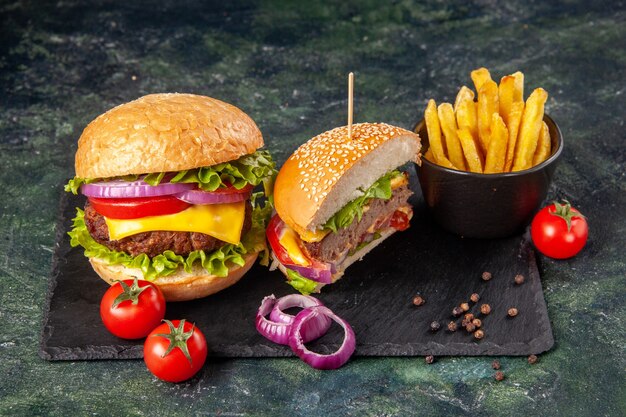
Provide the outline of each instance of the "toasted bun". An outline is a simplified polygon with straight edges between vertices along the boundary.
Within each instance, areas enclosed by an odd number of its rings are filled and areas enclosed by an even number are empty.
[[[257,253],[244,255],[245,264],[242,266],[234,265],[230,268],[229,273],[226,277],[221,277],[210,275],[200,266],[195,266],[190,274],[181,269],[173,274],[163,277],[156,278],[153,282],[159,286],[165,297],[166,301],[185,301],[208,296],[224,289],[236,283],[253,265],[257,257]],[[128,268],[122,265],[110,265],[98,258],[89,258],[92,267],[101,278],[111,285],[117,280],[132,279],[136,278],[143,279],[143,275],[140,269],[134,268]]]
[[[178,171],[212,165],[233,160],[253,152],[264,145],[261,133],[253,120],[237,107],[209,97],[189,94],[152,94],[114,108],[93,120],[84,130],[79,140],[75,160],[76,176],[86,178],[103,178],[145,173]]]
[[[370,187],[376,180],[389,171],[409,161],[419,162],[420,140],[419,136],[411,131],[385,124],[364,123],[352,125],[352,139],[348,138],[347,126],[339,127],[316,136],[298,148],[285,163],[278,174],[274,188],[274,201],[276,210],[283,221],[301,235],[307,230],[313,231],[323,226],[330,217],[346,204],[361,194],[359,190]]]

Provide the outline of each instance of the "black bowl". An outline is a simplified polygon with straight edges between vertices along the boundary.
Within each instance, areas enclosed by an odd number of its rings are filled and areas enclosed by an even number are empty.
[[[535,212],[546,197],[557,163],[563,148],[562,134],[558,126],[549,116],[545,115],[544,119],[550,131],[552,152],[550,157],[542,163],[529,169],[515,172],[492,174],[481,174],[445,168],[422,158],[422,166],[415,166],[425,201],[436,221],[447,230],[465,237],[482,238],[494,238],[510,236],[522,230],[530,221]],[[429,145],[426,127],[423,120],[414,128],[422,140],[422,155],[427,151]]]

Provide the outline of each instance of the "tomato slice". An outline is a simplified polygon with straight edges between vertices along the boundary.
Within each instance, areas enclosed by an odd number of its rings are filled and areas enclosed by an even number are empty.
[[[390,221],[390,226],[394,228],[399,231],[407,230],[410,226],[410,220],[407,214],[401,211],[396,210],[393,215]]]
[[[284,265],[290,265],[295,263],[290,257],[287,251],[280,243],[280,239],[284,225],[277,213],[271,219],[266,231],[266,235],[269,243],[274,253],[277,257],[280,262]]]
[[[152,216],[164,215],[177,213],[192,205],[179,199],[174,196],[168,195],[163,196],[136,198],[88,198],[90,204],[101,215],[114,219],[131,219]]]

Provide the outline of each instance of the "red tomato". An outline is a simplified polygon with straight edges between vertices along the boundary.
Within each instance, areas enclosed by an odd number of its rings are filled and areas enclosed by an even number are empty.
[[[561,259],[569,258],[575,255],[585,246],[588,235],[588,227],[586,219],[579,211],[574,208],[566,200],[566,204],[555,203],[545,207],[537,213],[532,222],[531,227],[531,234],[533,242],[538,250],[545,255],[552,258]]]
[[[399,231],[407,230],[410,226],[410,220],[407,214],[401,211],[397,210],[393,214],[389,225]]]
[[[164,196],[133,198],[88,198],[90,204],[98,213],[106,217],[117,219],[131,219],[152,216],[171,214],[179,212],[189,207],[190,204],[179,199],[174,196],[168,195]]]
[[[276,214],[271,219],[266,230],[266,235],[269,243],[274,253],[278,259],[283,265],[288,264],[294,264],[294,261],[290,257],[286,249],[281,245],[279,240],[282,235],[282,231],[285,226],[281,218]]]
[[[121,338],[130,339],[144,338],[164,319],[166,305],[164,297],[160,289],[154,284],[147,281],[129,280],[119,281],[113,285],[105,292],[100,305],[100,314],[105,327],[113,334]]]
[[[194,325],[184,320],[165,320],[165,322],[153,330],[147,338],[144,344],[144,360],[150,372],[163,381],[172,382],[179,382],[184,381],[192,377],[201,369],[205,362],[208,350],[205,338],[201,331]]]

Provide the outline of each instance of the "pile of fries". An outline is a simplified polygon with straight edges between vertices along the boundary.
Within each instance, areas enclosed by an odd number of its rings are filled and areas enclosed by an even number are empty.
[[[430,100],[425,111],[425,119],[430,146],[424,157],[434,163],[449,168],[480,173],[498,173],[525,170],[545,161],[551,155],[551,141],[548,127],[544,121],[544,105],[549,94],[542,88],[535,89],[524,104],[524,74],[520,72],[505,76],[501,80],[499,85],[493,80],[487,68],[480,68],[471,72],[471,77],[477,92],[477,101],[472,90],[464,85],[459,91],[453,107],[450,103],[443,103],[437,106],[434,100]]]

